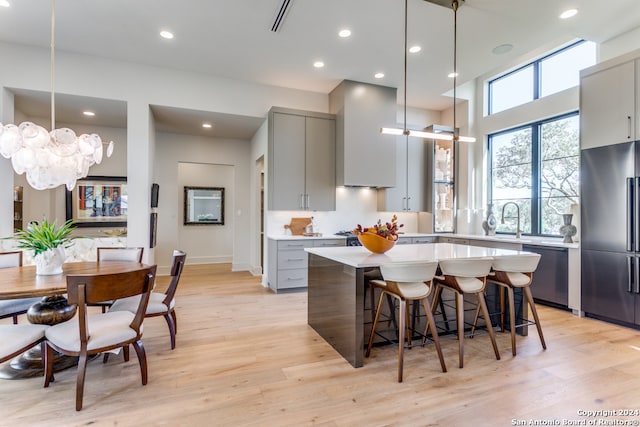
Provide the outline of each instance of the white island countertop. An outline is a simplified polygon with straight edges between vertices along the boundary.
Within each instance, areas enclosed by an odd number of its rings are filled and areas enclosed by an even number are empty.
[[[487,257],[506,255],[514,255],[528,252],[508,249],[494,248],[445,243],[429,244],[396,245],[384,254],[374,254],[362,246],[342,247],[323,247],[305,248],[306,252],[320,256],[355,268],[376,267],[386,263],[414,261],[423,261],[432,260],[437,261],[445,259]]]

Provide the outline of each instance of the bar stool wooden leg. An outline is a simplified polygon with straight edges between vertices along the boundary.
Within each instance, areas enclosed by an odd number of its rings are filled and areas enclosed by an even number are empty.
[[[402,382],[403,378],[403,371],[404,341],[406,329],[407,324],[406,323],[407,318],[406,307],[406,301],[402,299],[399,299],[399,312],[398,317],[399,321],[399,325],[398,332],[399,330],[398,349],[398,382]]]
[[[384,292],[382,292],[380,296],[377,308],[375,317],[372,325],[372,329],[370,335],[369,341],[365,355],[365,357],[369,357],[372,348],[375,332],[380,315],[384,298]]]
[[[523,288],[528,302],[531,308],[534,319],[538,333],[543,349],[546,350],[546,344],[543,335],[538,315],[532,295],[529,286]]]
[[[510,329],[512,352],[512,356],[516,356],[517,351],[516,350],[516,329],[515,324],[516,316],[514,298],[514,292],[512,287],[506,287],[508,298],[509,309]],[[503,288],[503,286],[500,287]]]
[[[463,368],[464,350],[464,298],[462,293],[454,292],[456,300],[456,313],[457,329],[459,345],[459,368]]]
[[[487,324],[487,328],[495,354],[497,360],[500,360],[500,356],[495,337],[494,331],[489,318],[489,314],[484,296],[485,295],[481,292],[477,294],[478,302],[482,310],[485,321]]]
[[[427,319],[427,324],[425,327],[425,331],[423,341],[426,340],[427,331],[426,330],[427,326],[431,330],[432,338],[435,347],[440,361],[441,367],[443,372],[447,372],[446,365],[443,356],[433,315],[433,314],[425,299],[424,298],[423,304]]]

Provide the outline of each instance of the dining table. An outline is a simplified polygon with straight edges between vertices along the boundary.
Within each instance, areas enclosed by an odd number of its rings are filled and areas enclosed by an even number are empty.
[[[365,274],[371,274],[383,264],[389,263],[419,261],[440,261],[450,259],[459,259],[480,258],[531,253],[524,251],[445,243],[417,244],[396,245],[384,254],[372,253],[363,246],[323,247],[305,248],[308,255],[308,285],[307,296],[308,324],[345,359],[355,368],[363,366],[364,344],[369,331],[364,326],[371,327],[365,316],[365,296],[367,280]],[[497,312],[498,291],[493,287],[487,286],[487,302],[490,312]],[[522,292],[515,291],[516,304],[519,308],[516,321],[520,323],[527,317],[527,304],[522,304]],[[465,311],[465,322],[472,323],[475,313],[475,306]],[[525,324],[516,331],[522,335],[527,335],[527,326]],[[449,327],[443,315],[445,328]]]
[[[0,269],[0,299],[12,299],[42,297],[42,300],[32,305],[27,312],[27,318],[30,323],[45,324],[51,325],[67,321],[74,317],[76,310],[76,305],[69,305],[65,295],[67,291],[67,275],[94,275],[123,273],[137,270],[148,266],[143,263],[126,261],[91,261],[89,262],[71,262],[63,264],[62,273],[53,275],[36,275],[36,266],[32,265]],[[13,379],[28,378],[43,375],[40,347],[37,346],[4,364],[0,365],[0,379]],[[77,358],[64,357],[57,355],[54,360],[54,372],[66,369],[76,364]]]

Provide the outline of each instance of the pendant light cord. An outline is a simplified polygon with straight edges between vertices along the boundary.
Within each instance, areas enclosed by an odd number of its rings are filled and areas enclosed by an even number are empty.
[[[407,48],[407,44],[408,10],[408,0],[405,0],[404,17],[404,74],[403,76],[404,80],[403,97],[404,95],[403,116],[403,134],[408,136],[407,127]]]
[[[51,53],[50,57],[51,65],[51,127],[51,131],[55,130],[55,91],[54,87],[55,81],[55,62],[54,51],[55,43],[54,39],[55,33],[55,0],[52,0],[51,7],[51,45],[50,43]]]
[[[453,122],[454,142],[458,141],[459,132],[457,131],[456,122],[456,99],[457,77],[457,20],[458,0],[452,0],[452,8],[454,12],[454,35],[453,58]]]

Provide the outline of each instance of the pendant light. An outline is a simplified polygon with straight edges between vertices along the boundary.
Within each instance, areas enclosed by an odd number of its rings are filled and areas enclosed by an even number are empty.
[[[402,129],[396,128],[381,128],[381,133],[393,135],[404,135],[427,139],[432,139],[452,141],[453,140],[463,142],[475,142],[476,138],[467,136],[460,136],[459,131],[456,125],[457,121],[456,112],[456,103],[457,99],[456,95],[457,73],[457,12],[459,5],[457,0],[452,0],[451,7],[454,12],[454,47],[453,51],[454,59],[453,84],[453,127],[454,131],[453,135],[449,133],[438,133],[423,131],[410,130],[406,129],[406,109],[407,77],[406,78],[407,61],[407,0],[405,0],[405,36],[404,55],[405,59],[404,68],[404,126]],[[447,0],[423,0],[431,3],[447,7]]]
[[[29,185],[38,190],[54,188],[64,184],[71,191],[75,186],[76,180],[87,176],[91,165],[101,163],[103,156],[103,142],[97,134],[84,134],[77,137],[73,130],[67,128],[55,129],[55,92],[54,88],[55,72],[54,40],[55,30],[55,0],[51,1],[51,132],[31,122],[24,122],[17,126],[13,124],[0,125],[0,154],[4,157],[11,160],[13,168],[18,175],[25,173]],[[108,145],[106,152],[107,157],[111,157],[113,150],[113,140]]]

